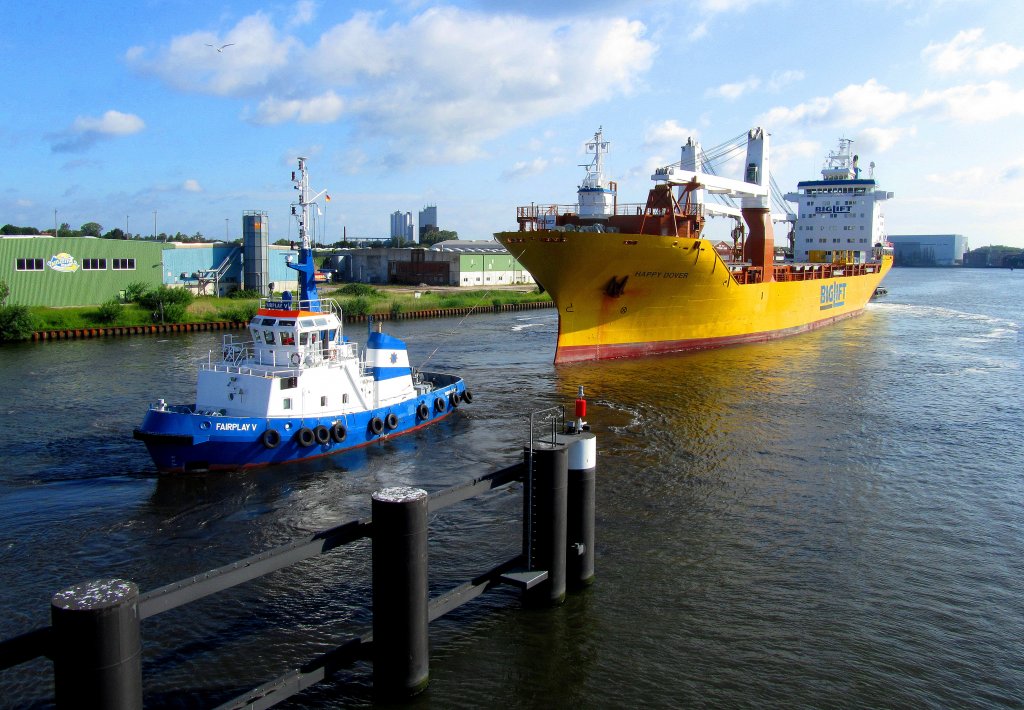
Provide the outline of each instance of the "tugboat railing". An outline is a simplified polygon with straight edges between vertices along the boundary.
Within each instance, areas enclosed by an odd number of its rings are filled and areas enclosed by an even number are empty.
[[[332,298],[304,299],[283,298],[261,298],[259,305],[260,309],[283,311],[303,311],[329,313],[335,314],[340,320],[342,316],[342,309],[336,300]]]
[[[264,350],[257,350],[251,341],[242,341],[232,334],[223,335],[221,354],[221,360],[217,362],[215,351],[209,351],[207,362],[200,362],[200,369],[206,370],[272,377],[283,373],[292,373],[304,365],[308,367],[317,365],[337,363],[356,356],[355,344],[348,342],[337,343],[332,347],[325,350],[316,345],[302,347],[285,351],[271,350],[268,359]],[[299,355],[299,363],[292,361],[293,355]],[[271,372],[256,368],[275,368]]]

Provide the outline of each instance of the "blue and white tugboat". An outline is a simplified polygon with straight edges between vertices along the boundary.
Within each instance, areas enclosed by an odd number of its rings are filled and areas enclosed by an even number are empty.
[[[161,399],[151,406],[133,437],[144,442],[160,472],[241,469],[326,456],[413,431],[448,416],[460,403],[473,401],[461,377],[412,370],[405,342],[378,331],[370,333],[364,351],[343,335],[341,308],[330,299],[320,299],[315,281],[315,269],[307,228],[310,206],[321,194],[309,198],[305,158],[299,158],[299,172],[292,176],[299,192],[299,235],[302,241],[298,262],[287,264],[298,272],[299,292],[297,300],[287,292],[278,300],[264,299],[249,326],[251,340],[225,335],[221,351],[200,364],[195,404],[169,404]]]

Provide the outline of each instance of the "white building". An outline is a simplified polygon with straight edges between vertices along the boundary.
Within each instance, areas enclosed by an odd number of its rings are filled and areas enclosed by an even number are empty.
[[[969,251],[967,237],[957,234],[939,234],[937,235],[890,235],[889,240],[894,246],[895,266],[963,266],[964,255]]]
[[[879,189],[873,177],[874,163],[871,163],[868,179],[861,178],[857,155],[850,156],[851,139],[840,139],[838,152],[829,152],[820,180],[798,182],[798,192],[785,194],[785,199],[798,205],[793,253],[794,262],[820,261],[831,262],[837,257],[837,252],[853,252],[852,261],[863,262],[871,258],[873,245],[887,242],[881,202],[893,198],[895,194]]]
[[[414,230],[411,212],[407,212],[395,211],[390,218],[390,234],[391,238],[399,238],[406,242],[414,242]]]

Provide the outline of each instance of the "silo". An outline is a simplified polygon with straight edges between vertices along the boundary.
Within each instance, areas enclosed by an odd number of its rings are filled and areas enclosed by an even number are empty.
[[[244,289],[258,291],[261,296],[269,296],[269,219],[266,212],[256,211],[244,211],[243,216],[243,251]]]

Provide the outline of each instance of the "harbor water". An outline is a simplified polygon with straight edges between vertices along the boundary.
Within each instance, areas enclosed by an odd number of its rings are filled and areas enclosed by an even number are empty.
[[[531,411],[572,402],[579,384],[588,392],[588,417],[598,437],[596,583],[554,610],[523,610],[513,589],[491,592],[430,625],[430,686],[412,707],[585,707],[1024,707],[1024,472],[1023,273],[1001,270],[895,269],[886,279],[889,294],[871,303],[864,315],[815,332],[765,344],[632,360],[552,366],[557,317],[553,309],[385,324],[389,332],[408,341],[412,363],[465,376],[475,400],[440,424],[386,443],[318,461],[240,473],[158,476],[141,443],[130,436],[150,401],[192,401],[196,361],[219,349],[220,332],[14,345],[0,347],[0,415],[5,439],[0,467],[0,638],[48,625],[51,595],[88,579],[120,577],[150,590],[369,513],[371,491],[396,484],[439,490],[520,460]],[[146,707],[210,708],[302,664],[369,624],[369,545],[359,543],[142,622]],[[437,595],[518,552],[520,491],[514,487],[438,512],[430,520],[430,586]],[[0,673],[0,707],[49,707],[52,701],[51,665],[41,659]],[[359,664],[283,707],[373,706],[369,665]],[[349,326],[350,338],[366,341],[362,327]]]

